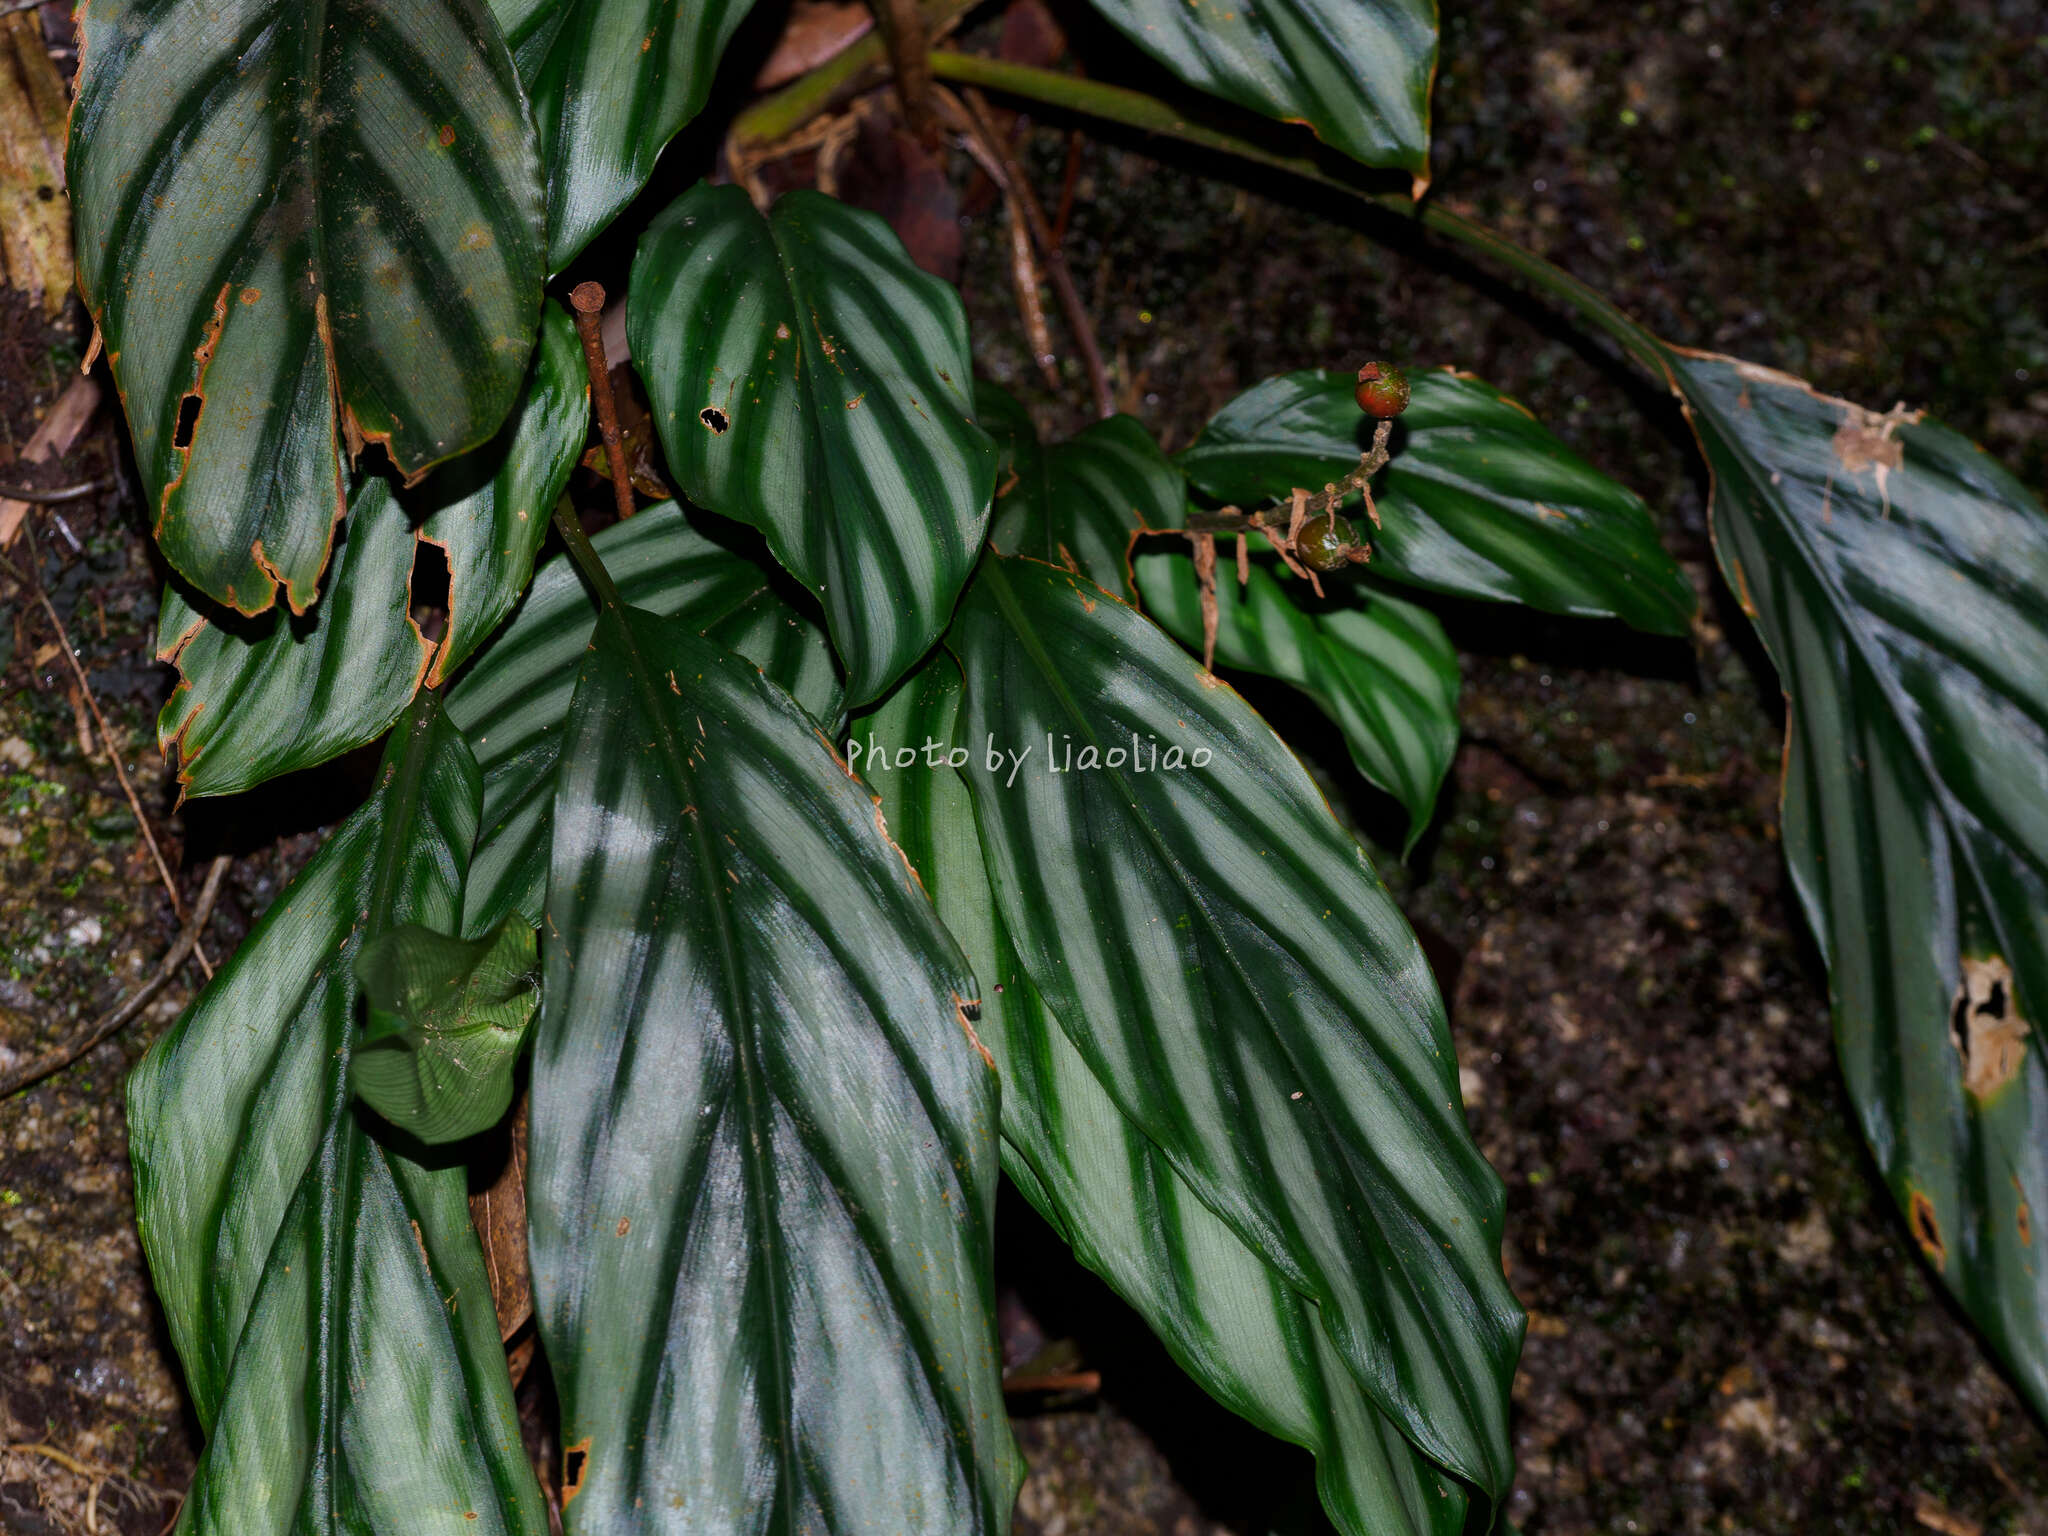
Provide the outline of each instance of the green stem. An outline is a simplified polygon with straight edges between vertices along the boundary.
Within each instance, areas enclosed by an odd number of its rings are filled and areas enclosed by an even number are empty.
[[[1313,157],[1272,151],[1238,135],[1190,120],[1165,102],[1133,90],[1059,72],[950,50],[935,50],[931,57],[934,76],[1058,107],[1277,170],[1374,205],[1497,260],[1607,334],[1660,381],[1669,381],[1662,346],[1652,335],[1592,288],[1476,221],[1430,202],[1418,208],[1404,194],[1372,192],[1344,174],[1334,174]]]
[[[558,501],[554,510],[554,522],[572,560],[592,590],[603,611],[623,618],[623,602],[599,555],[581,527],[571,501],[565,497]]]
[[[744,152],[765,147],[789,135],[851,93],[868,73],[881,71],[887,64],[886,44],[879,32],[871,32],[805,75],[747,107],[734,120],[729,136],[735,149]],[[927,38],[937,38],[954,25],[978,0],[927,0],[920,8]]]

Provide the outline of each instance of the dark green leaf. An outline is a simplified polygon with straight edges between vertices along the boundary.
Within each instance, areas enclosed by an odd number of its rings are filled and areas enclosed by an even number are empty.
[[[1437,52],[1436,7],[1428,0],[1234,0],[1227,6],[1172,0],[1094,0],[1095,8],[1184,82],[1279,120],[1304,123],[1333,147],[1369,165],[1408,169],[1422,185],[1428,182],[1429,96]]]
[[[995,446],[972,420],[970,367],[963,311],[956,291],[916,268],[882,220],[808,191],[789,194],[763,219],[738,187],[698,185],[662,214],[643,237],[634,263],[628,317],[634,361],[647,385],[666,458],[680,488],[699,505],[762,528],[778,561],[819,597],[847,672],[849,701],[872,700],[908,669],[942,632],[982,543],[994,480]]]
[[[515,911],[537,925],[542,919],[556,762],[577,670],[592,636],[596,610],[586,587],[566,557],[542,568],[516,615],[452,691],[448,713],[469,737],[484,775],[483,831],[470,877],[463,933],[476,936]],[[685,510],[672,503],[652,507],[599,533],[593,541],[622,596],[632,605],[670,616],[754,661],[819,720],[830,724],[842,709],[840,686],[824,633],[783,600],[762,570],[691,527]]]
[[[1782,834],[1796,885],[1829,966],[1837,1042],[1850,1093],[1875,1157],[1924,1254],[2002,1358],[2037,1411],[2048,1415],[2048,1258],[2039,1224],[2048,1208],[2048,1091],[2037,1026],[2048,1013],[2048,519],[2040,503],[1968,440],[1911,412],[1880,415],[1817,393],[1799,379],[1723,357],[1670,350],[1667,358],[1714,472],[1713,525],[1722,568],[1777,664],[1790,707]]]
[[[78,224],[79,280],[121,389],[160,544],[170,565],[206,597],[248,615],[272,607],[279,583],[294,614],[313,604],[335,524],[346,511],[341,443],[379,442],[408,476],[488,440],[513,406],[533,345],[542,292],[541,192],[534,138],[510,54],[481,0],[334,0],[319,6],[276,0],[97,0],[79,11],[81,68],[66,170]]]
[[[509,41],[536,120],[546,176],[548,266],[559,272],[644,186],[664,145],[703,108],[723,48],[750,9],[753,0],[493,0],[492,5]]]
[[[158,718],[160,742],[178,748],[181,786],[194,797],[230,793],[319,762],[377,738],[397,719],[423,676],[434,686],[472,652],[503,619],[528,581],[553,503],[562,491],[586,436],[588,390],[580,346],[565,311],[550,305],[522,402],[494,444],[435,474],[416,491],[394,496],[386,478],[363,477],[324,584],[323,600],[308,614],[294,617],[276,609],[251,619],[223,612],[172,583],[166,590],[159,625],[159,657],[178,666],[182,679]],[[444,640],[431,647],[409,616],[414,559],[421,540],[442,547],[448,568],[450,613]]]
[[[1434,1469],[1370,1403],[1342,1362],[1314,1304],[1290,1286],[1203,1203],[1162,1154],[1121,1111],[1050,1014],[1018,962],[1001,916],[994,912],[966,785],[953,767],[919,764],[871,772],[891,828],[920,872],[938,911],[984,981],[979,1034],[1003,1074],[1004,1161],[1015,1181],[1091,1267],[1139,1311],[1188,1373],[1234,1412],[1314,1452],[1323,1504],[1344,1536],[1402,1532],[1454,1536],[1462,1529],[1467,1502],[1460,1487]],[[955,742],[960,683],[952,661],[943,655],[929,662],[856,730],[889,747]]]
[[[1313,598],[1305,583],[1284,574],[1273,557],[1261,554],[1250,561],[1248,582],[1241,590],[1235,578],[1230,538],[1220,539],[1216,660],[1223,665],[1279,678],[1300,688],[1340,727],[1359,772],[1399,800],[1409,813],[1409,848],[1426,827],[1457,744],[1459,668],[1455,652],[1434,614],[1389,592],[1380,584],[1355,575],[1325,576],[1326,599]],[[1135,568],[1146,610],[1184,643],[1200,651],[1204,629],[1192,562],[1184,550],[1140,554]]]
[[[1139,615],[1073,576],[1031,561],[986,560],[947,639],[967,677],[960,739],[998,908],[1027,973],[1095,1078],[1201,1199],[1292,1286],[1319,1304],[1332,1339],[1373,1403],[1429,1455],[1498,1500],[1508,1486],[1507,1397],[1523,1321],[1500,1273],[1502,1187],[1470,1139],[1459,1107],[1456,1064],[1436,989],[1412,934],[1358,846],[1337,827],[1303,770],[1241,700]]]
[[[1385,528],[1372,536],[1374,573],[1459,596],[1519,602],[1557,613],[1616,617],[1651,633],[1684,634],[1696,603],[1690,584],[1660,544],[1651,515],[1641,500],[1570,453],[1522,407],[1475,379],[1446,371],[1413,374],[1413,401],[1396,426],[1393,460],[1376,497]],[[1355,468],[1373,425],[1357,408],[1351,374],[1312,370],[1270,378],[1230,402],[1179,458],[1192,483],[1212,496],[1249,508],[1286,496],[1296,486],[1317,490]]]
[[[131,1075],[128,1103],[139,1229],[207,1441],[179,1526],[187,1534],[311,1530],[402,1535],[547,1531],[541,1498],[522,1447],[482,1255],[470,1221],[462,1167],[420,1163],[371,1135],[353,1109],[347,1080],[358,1015],[353,963],[364,940],[391,921],[453,926],[461,906],[460,875],[475,829],[479,778],[469,752],[428,697],[388,752],[377,789],[263,917],[217,978]]]
[[[495,1126],[511,1107],[513,1071],[538,999],[537,945],[533,928],[510,918],[482,938],[470,942],[412,923],[388,930],[365,945],[356,958],[356,977],[371,1005],[370,1023],[351,1060],[351,1081],[358,1095],[378,1114],[427,1145],[461,1140]]]
[[[1000,1393],[990,1248],[997,1133],[997,1078],[973,1039],[974,980],[876,816],[809,717],[749,664],[652,613],[607,610],[580,671],[558,775],[544,949],[546,988],[533,1065],[529,1224],[538,1320],[562,1399],[562,1440],[587,1458],[564,1522],[572,1533],[640,1529],[648,1507],[675,1529],[787,1533],[866,1529],[945,1536],[1005,1530],[1019,1472]]]
[[[1025,408],[997,386],[977,382],[974,399],[983,426],[997,441],[999,453],[998,493],[988,537],[1004,553],[1025,555],[1054,564],[1072,564],[1097,585],[1124,597],[1132,592],[1127,554],[1132,534],[1141,527],[1174,527],[1180,524],[1186,500],[1184,478],[1135,419],[1122,415],[1091,424],[1078,435],[1049,448],[1041,446]]]

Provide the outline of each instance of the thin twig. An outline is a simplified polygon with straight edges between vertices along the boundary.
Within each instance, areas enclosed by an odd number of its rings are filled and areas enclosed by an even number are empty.
[[[996,129],[986,100],[976,89],[964,92],[967,106],[986,146],[1004,168],[1066,318],[1087,371],[1098,415],[1106,419],[1115,414],[1115,405],[1095,333],[1063,255],[1020,163]]]
[[[1380,523],[1367,483],[1392,458],[1389,444],[1392,422],[1383,418],[1376,425],[1372,446],[1362,455],[1358,464],[1349,474],[1299,503],[1304,521],[1336,510],[1347,497],[1355,492],[1365,492],[1367,512],[1376,527]],[[1189,510],[1187,531],[1235,532],[1250,528],[1274,533],[1261,512],[1245,513],[1241,508],[1230,506],[1213,510]],[[1277,545],[1286,537],[1283,532],[1275,540]]]
[[[1100,1390],[1101,1380],[1100,1373],[1095,1371],[1019,1375],[1005,1378],[1002,1383],[1003,1392],[1010,1394],[1018,1394],[1044,1392],[1070,1392],[1095,1393]]]
[[[623,520],[634,516],[634,498],[620,431],[601,331],[601,316],[605,301],[605,288],[593,280],[580,283],[569,296],[584,351],[592,398],[596,409],[601,440],[604,444],[618,515]]]
[[[60,487],[44,489],[8,484],[0,484],[0,499],[45,504],[66,503],[85,499],[109,488],[114,481],[103,478]]]
[[[71,669],[95,723],[108,760],[123,791],[169,897],[174,917],[185,917],[178,887],[138,796],[122,764],[117,742],[107,725],[62,620],[43,587],[40,575],[40,559],[32,531],[28,531],[28,579],[44,612],[56,632],[60,648]],[[194,954],[206,978],[210,981],[215,970],[203,946],[195,942]]]
[[[933,106],[933,85],[926,25],[915,0],[869,0],[888,51],[907,126],[927,151],[937,148],[939,127]]]
[[[181,932],[152,977],[126,999],[83,1032],[28,1065],[0,1078],[0,1098],[6,1097],[67,1067],[130,1023],[168,983],[196,947],[202,930],[210,917],[232,859],[223,854],[212,861],[200,893]]]

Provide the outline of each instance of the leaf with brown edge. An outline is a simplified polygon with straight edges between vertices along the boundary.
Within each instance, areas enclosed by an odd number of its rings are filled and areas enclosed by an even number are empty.
[[[2032,1216],[2048,1197],[2048,1080],[2038,1033],[2048,1000],[2048,518],[2039,501],[1972,443],[1914,411],[1873,412],[1784,374],[1718,355],[1660,349],[1713,471],[1712,526],[1721,568],[1776,664],[1789,706],[1782,839],[1801,902],[1829,967],[1837,1049],[1860,1125],[1916,1243],[2040,1413],[2048,1414],[2048,1261]]]
[[[77,220],[79,282],[123,398],[157,539],[170,566],[210,601],[251,616],[283,599],[295,615],[313,606],[335,526],[346,510],[344,457],[374,442],[407,477],[489,440],[514,404],[531,353],[542,300],[541,191],[535,138],[509,51],[481,0],[227,0],[96,0],[79,10],[80,70],[66,167]]]

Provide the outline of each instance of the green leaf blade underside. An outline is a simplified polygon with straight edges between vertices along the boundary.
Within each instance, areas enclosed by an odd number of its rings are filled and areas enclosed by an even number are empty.
[[[1838,1054],[1867,1140],[1922,1252],[2013,1374],[2037,1412],[2048,1416],[2048,1258],[2040,1225],[2048,1208],[2048,1074],[2042,1063],[2041,1021],[2048,1015],[2048,516],[2034,497],[1963,437],[1905,411],[1880,416],[1754,364],[1672,349],[1666,356],[1714,474],[1713,529],[1723,570],[1777,665],[1790,707],[1782,833],[1795,884],[1829,966]]]
[[[542,920],[556,764],[575,679],[593,632],[597,608],[572,563],[560,556],[541,569],[516,613],[450,692],[448,713],[469,739],[484,776],[483,827],[466,891],[463,934],[478,936],[515,911],[537,925]],[[670,617],[751,659],[819,721],[830,723],[841,711],[843,695],[825,632],[786,602],[762,570],[692,527],[684,507],[667,502],[600,531],[592,541],[626,603]]]
[[[665,211],[644,234],[633,267],[627,320],[634,359],[646,385],[669,466],[682,492],[704,507],[763,529],[777,560],[822,602],[853,703],[874,699],[913,665],[942,632],[981,547],[994,483],[996,447],[975,423],[964,313],[957,292],[915,267],[883,221],[812,192],[789,193],[763,218],[738,187],[698,185]]]
[[[564,1524],[572,1532],[1003,1532],[1020,1473],[1002,1400],[994,1331],[990,1237],[998,1136],[997,1078],[972,1041],[973,979],[875,814],[807,715],[752,667],[670,621],[630,609],[606,615],[580,671],[557,782],[544,954],[546,988],[533,1065],[529,1224],[538,1320],[562,1396],[562,1439],[588,1455]]]
[[[1276,558],[1261,554],[1250,561],[1248,582],[1240,589],[1228,538],[1219,538],[1217,661],[1223,665],[1281,679],[1300,689],[1341,729],[1354,763],[1366,778],[1395,797],[1409,814],[1408,851],[1427,826],[1460,735],[1457,708],[1460,674],[1456,652],[1434,614],[1365,577],[1341,574],[1323,577],[1328,597],[1317,600],[1299,579],[1285,578]],[[1138,555],[1137,581],[1146,611],[1185,644],[1200,651],[1204,628],[1192,562],[1184,550]]]
[[[500,0],[493,0],[533,110],[546,177],[547,258],[550,271],[558,272],[644,188],[662,148],[703,108],[723,50],[752,7],[750,0]]]
[[[567,482],[586,434],[588,388],[579,344],[566,312],[550,304],[523,397],[495,443],[432,475],[415,490],[395,493],[381,474],[362,477],[314,609],[296,617],[276,608],[250,619],[224,612],[172,583],[166,590],[159,623],[159,658],[177,665],[181,680],[158,718],[159,741],[166,750],[177,747],[181,788],[190,796],[224,795],[321,762],[376,739],[399,717],[421,681],[435,686],[493,632],[528,583],[553,503]],[[448,568],[450,614],[443,641],[431,647],[411,618],[411,583],[420,541],[440,545]]]
[[[1001,553],[1027,556],[1055,565],[1072,563],[1091,581],[1120,596],[1131,596],[1130,539],[1139,528],[1177,526],[1185,505],[1185,478],[1134,418],[1120,415],[1092,424],[1071,439],[1049,447],[1040,444],[1027,411],[1000,387],[977,381],[974,398],[981,423],[999,445],[998,492],[987,537]]]
[[[984,981],[979,1033],[1003,1077],[1004,1162],[1018,1185],[1090,1267],[1136,1308],[1191,1377],[1236,1413],[1315,1454],[1321,1501],[1343,1536],[1454,1536],[1463,1529],[1467,1501],[1461,1487],[1433,1467],[1368,1400],[1334,1350],[1316,1305],[1291,1287],[1204,1204],[1098,1082],[1032,987],[992,901],[967,785],[953,768],[920,763],[904,770],[883,763],[865,773],[880,795],[889,826],[918,870],[940,916]],[[934,657],[855,730],[885,747],[956,742],[961,685],[950,657]]]
[[[1522,603],[1551,612],[1620,619],[1652,634],[1686,634],[1697,600],[1683,573],[1662,547],[1650,512],[1640,499],[1571,453],[1523,408],[1476,379],[1438,370],[1411,374],[1412,402],[1395,426],[1393,458],[1375,494],[1384,527],[1371,533],[1373,574],[1458,596]],[[1193,484],[1210,495],[1251,509],[1301,486],[1313,491],[1355,469],[1374,425],[1356,407],[1353,375],[1330,370],[1308,370],[1265,380],[1226,405],[1178,460]]]
[[[380,1139],[353,1107],[347,1079],[358,1011],[352,960],[371,930],[390,920],[451,924],[460,908],[460,871],[475,829],[477,770],[459,738],[428,702],[388,753],[378,787],[271,908],[217,978],[135,1069],[127,1093],[140,1233],[207,1442],[178,1526],[186,1534],[321,1531],[542,1534],[548,1528],[539,1490],[525,1457],[461,1166],[424,1166]]]
[[[372,1008],[370,1023],[350,1062],[351,1081],[360,1098],[385,1119],[429,1146],[460,1140],[494,1127],[511,1108],[514,1070],[538,999],[537,943],[534,930],[519,919],[509,919],[481,938],[470,942],[412,923],[385,931],[357,953],[356,976]]]
[[[961,740],[997,905],[1026,971],[1096,1078],[1209,1207],[1322,1311],[1333,1338],[1370,1399],[1435,1460],[1498,1500],[1508,1486],[1507,1397],[1523,1321],[1499,1269],[1503,1188],[1472,1142],[1459,1108],[1456,1064],[1436,989],[1411,932],[1360,849],[1337,826],[1301,767],[1243,702],[1134,611],[1066,573],[1023,560],[989,560],[970,589],[947,641],[968,679]],[[1094,749],[1102,766],[1047,773],[1048,737],[1056,751]],[[991,737],[998,749],[1033,749],[1017,774],[987,757]],[[1128,754],[1133,737],[1148,762],[1133,773]]]
[[[1330,146],[1370,166],[1406,169],[1423,184],[1428,180],[1430,90],[1438,47],[1436,6],[1429,0],[1234,0],[1230,5],[1188,4],[1183,0],[1092,0],[1096,9],[1185,83],[1276,119],[1305,124]]]
[[[516,400],[539,321],[542,272],[539,161],[512,59],[481,0],[334,0],[317,7],[272,0],[100,0],[80,12],[81,74],[66,167],[78,223],[79,279],[121,391],[159,543],[172,567],[209,599],[248,615],[271,607],[280,584],[294,614],[311,607],[345,501],[343,442],[378,441],[408,476],[488,440]]]

